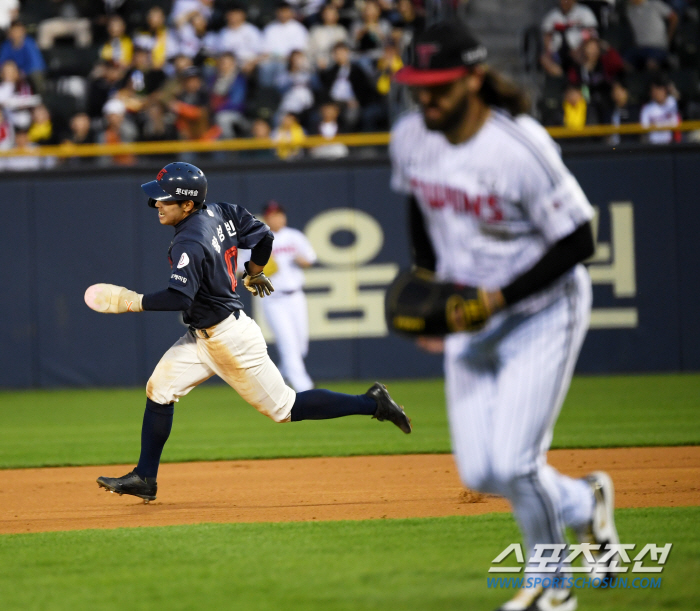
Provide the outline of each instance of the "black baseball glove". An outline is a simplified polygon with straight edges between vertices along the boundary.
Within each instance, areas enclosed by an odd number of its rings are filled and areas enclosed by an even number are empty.
[[[400,334],[411,336],[443,336],[453,332],[476,331],[483,327],[491,313],[485,299],[484,292],[478,288],[434,281],[430,273],[418,270],[400,272],[389,287],[385,299],[385,315],[388,328]]]

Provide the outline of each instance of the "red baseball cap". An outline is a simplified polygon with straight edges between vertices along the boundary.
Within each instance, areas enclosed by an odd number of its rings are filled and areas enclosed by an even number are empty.
[[[286,213],[284,207],[275,200],[269,200],[263,208],[263,215],[265,216],[269,214],[277,212]]]
[[[455,20],[435,23],[418,36],[412,48],[411,63],[394,74],[394,81],[411,86],[430,86],[448,83],[468,73],[470,68],[485,61],[487,56],[487,50],[474,36],[464,24]]]

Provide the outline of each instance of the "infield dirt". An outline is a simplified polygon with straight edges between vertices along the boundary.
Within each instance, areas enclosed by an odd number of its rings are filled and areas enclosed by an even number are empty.
[[[158,500],[147,505],[137,498],[106,493],[94,482],[99,475],[119,476],[131,470],[133,466],[111,466],[0,470],[0,534],[86,529],[170,525],[209,522],[262,522],[430,517],[509,511],[508,503],[501,498],[473,493],[462,488],[451,455],[402,455],[162,464],[159,476]],[[548,460],[561,471],[576,477],[601,468],[611,473],[616,485],[617,507],[664,507],[700,505],[700,446],[570,450],[553,450]]]

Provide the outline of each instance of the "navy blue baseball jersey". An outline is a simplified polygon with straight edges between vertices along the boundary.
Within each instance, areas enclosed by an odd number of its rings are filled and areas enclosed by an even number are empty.
[[[255,218],[244,207],[227,203],[213,203],[187,217],[175,227],[175,235],[170,245],[169,254],[171,273],[168,287],[179,291],[193,299],[192,305],[183,314],[184,323],[203,329],[219,323],[236,310],[242,309],[243,305],[236,291],[237,282],[236,275],[238,248],[253,249],[270,231],[268,226]]]

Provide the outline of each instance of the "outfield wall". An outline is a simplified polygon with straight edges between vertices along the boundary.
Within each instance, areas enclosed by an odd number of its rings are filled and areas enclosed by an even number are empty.
[[[148,292],[164,287],[170,274],[166,254],[173,230],[161,227],[138,187],[159,169],[148,170],[109,170],[77,173],[72,171],[0,176],[5,212],[0,231],[0,300],[5,314],[0,333],[0,387],[131,385],[144,383],[162,353],[185,331],[176,314],[150,313],[134,316],[103,316],[90,311],[83,303],[84,288],[96,282],[109,282]],[[595,223],[598,250],[589,265],[595,288],[592,324],[578,366],[578,372],[686,371],[700,369],[700,288],[698,282],[700,219],[700,150],[674,148],[631,152],[566,155],[567,162],[598,211]],[[312,341],[307,364],[314,378],[399,378],[441,375],[441,358],[420,353],[407,341],[387,335],[382,312],[383,288],[408,260],[404,202],[388,188],[389,167],[385,158],[371,161],[255,165],[226,168],[202,162],[210,182],[209,200],[240,202],[254,212],[270,197],[288,206],[290,225],[304,229],[319,253],[320,264],[306,272]]]

